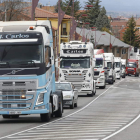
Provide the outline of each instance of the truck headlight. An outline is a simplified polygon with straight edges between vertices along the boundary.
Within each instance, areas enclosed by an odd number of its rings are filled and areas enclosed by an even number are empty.
[[[37,105],[43,104],[44,102],[44,94],[48,91],[46,90],[44,91],[40,93],[39,92],[38,98],[36,104]]]
[[[66,99],[70,99],[71,97],[71,95],[66,95],[62,98]]]

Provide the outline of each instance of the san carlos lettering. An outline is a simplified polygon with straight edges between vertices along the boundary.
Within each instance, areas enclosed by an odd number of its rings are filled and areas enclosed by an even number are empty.
[[[29,38],[29,35],[28,35],[16,34],[18,35],[14,34],[13,35],[11,34],[7,34],[6,37],[6,39],[22,39]]]
[[[86,53],[86,50],[84,49],[68,49],[64,50],[64,53],[71,54],[81,54]]]

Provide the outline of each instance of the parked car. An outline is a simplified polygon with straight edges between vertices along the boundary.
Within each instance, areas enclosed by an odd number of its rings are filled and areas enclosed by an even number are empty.
[[[62,90],[63,96],[63,104],[65,105],[69,105],[72,110],[75,106],[76,108],[78,104],[78,90],[74,88],[75,87],[71,84],[73,83],[67,82],[56,82],[56,90]]]

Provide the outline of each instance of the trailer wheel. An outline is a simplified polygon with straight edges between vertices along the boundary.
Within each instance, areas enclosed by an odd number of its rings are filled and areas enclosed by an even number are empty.
[[[59,103],[59,107],[57,111],[55,113],[55,117],[62,117],[63,109],[63,101],[61,96],[61,101]]]
[[[3,115],[1,116],[5,119],[10,118],[10,115]]]

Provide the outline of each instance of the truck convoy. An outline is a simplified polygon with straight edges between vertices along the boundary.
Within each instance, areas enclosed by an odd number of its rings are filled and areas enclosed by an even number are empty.
[[[116,77],[114,65],[114,57],[113,53],[104,53],[105,57],[105,70],[108,71],[108,79],[106,81],[107,83],[112,84],[115,82]]]
[[[89,42],[73,41],[71,41],[67,43],[61,43],[60,50],[60,63],[59,78],[60,82],[71,82],[74,86],[75,88],[79,90],[80,94],[85,93],[87,93],[87,95],[91,96],[95,95],[96,91],[96,87],[94,77],[94,58],[93,60],[94,51],[93,44]]]
[[[96,87],[98,87],[102,89],[104,89],[106,86],[106,79],[104,67],[105,67],[105,61],[104,50],[102,49],[95,49],[94,52],[95,59],[96,59],[94,71],[94,80],[96,80]]]
[[[127,65],[126,68],[126,75],[134,75],[135,77],[139,76],[138,65],[138,60],[132,59],[128,59]]]
[[[21,115],[36,114],[40,114],[41,121],[49,121],[52,115],[54,115],[61,118],[63,110],[63,105],[62,101],[63,101],[62,91],[55,91],[55,70],[54,63],[53,42],[52,29],[50,21],[29,21],[7,22],[1,22],[0,25],[0,114],[5,118],[11,118],[9,117],[17,118]]]
[[[126,74],[126,59],[121,59],[122,67],[122,78],[125,78]]]
[[[122,74],[122,70],[121,57],[114,57],[115,63],[115,69],[116,77],[117,79],[121,79]]]

